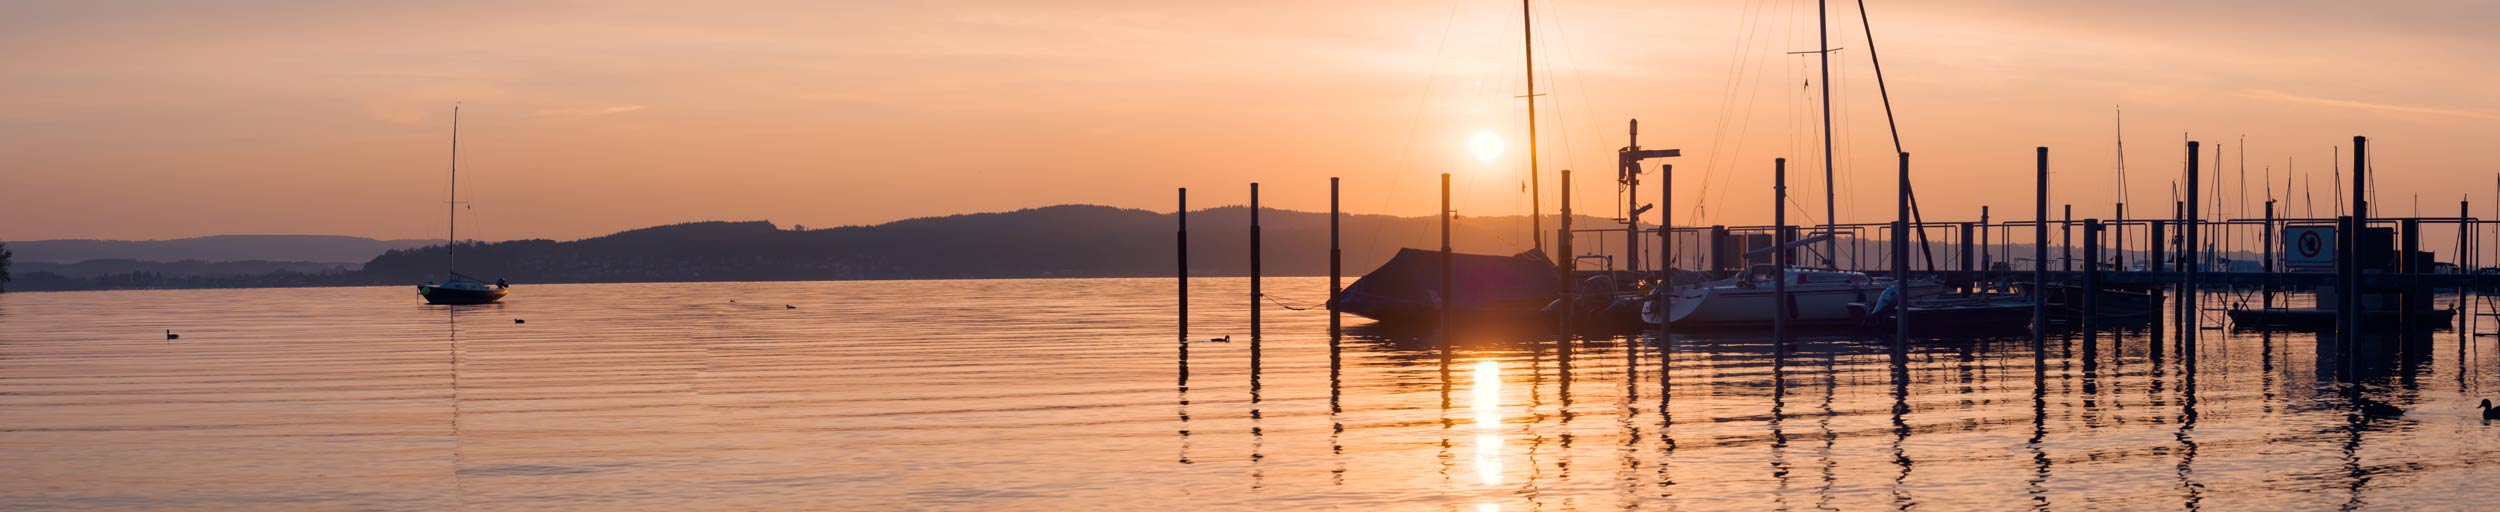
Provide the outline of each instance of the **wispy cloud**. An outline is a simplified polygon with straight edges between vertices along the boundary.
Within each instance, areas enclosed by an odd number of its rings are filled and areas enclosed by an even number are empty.
[[[2394,113],[2423,114],[2486,120],[2500,120],[2500,114],[2486,109],[2435,107],[2378,103],[2301,95],[2266,89],[2245,89],[2239,92],[2241,96],[2255,99]]]
[[[579,116],[593,116],[614,114],[638,111],[646,109],[645,105],[621,105],[604,107],[558,108],[542,109],[534,112],[533,116],[546,117]]]

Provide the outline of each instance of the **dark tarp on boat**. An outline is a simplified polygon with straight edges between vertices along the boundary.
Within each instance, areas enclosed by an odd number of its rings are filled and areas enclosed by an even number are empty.
[[[1559,295],[1558,268],[1540,251],[1532,250],[1512,256],[1453,254],[1451,280],[1457,292],[1453,308],[1464,318],[1498,319],[1538,317],[1540,310]],[[1441,255],[1439,251],[1404,248],[1382,266],[1365,275],[1344,289],[1341,301],[1342,311],[1386,322],[1430,322],[1438,320],[1441,294]]]

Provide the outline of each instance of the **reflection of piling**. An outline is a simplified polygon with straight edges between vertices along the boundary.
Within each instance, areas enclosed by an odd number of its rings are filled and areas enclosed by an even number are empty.
[[[1772,279],[1774,283],[1775,315],[1773,321],[1773,334],[1776,353],[1784,354],[1787,349],[1787,321],[1792,313],[1787,284],[1789,278],[1786,274],[1791,263],[1790,254],[1785,245],[1785,240],[1775,237],[1775,265]],[[1786,214],[1786,201],[1785,158],[1776,158],[1775,163],[1775,182],[1774,189],[1775,233],[1784,235],[1787,231]]]
[[[2047,253],[2049,180],[2048,147],[2037,147],[2036,154],[2035,228],[2033,287],[2033,331],[2032,341],[2036,359],[2042,355],[2045,343],[2045,334],[2048,326],[2046,305],[2047,289]]]

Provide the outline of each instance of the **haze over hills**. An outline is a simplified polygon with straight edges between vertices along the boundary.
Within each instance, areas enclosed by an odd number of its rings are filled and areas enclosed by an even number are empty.
[[[145,262],[199,261],[204,262],[265,261],[361,264],[386,251],[442,244],[442,240],[379,240],[361,237],[322,235],[218,235],[182,239],[135,241],[71,239],[5,242],[19,264],[32,263],[74,264],[91,260],[129,260]]]

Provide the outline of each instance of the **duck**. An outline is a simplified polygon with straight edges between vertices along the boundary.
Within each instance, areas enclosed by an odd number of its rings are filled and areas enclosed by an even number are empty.
[[[165,330],[165,339],[170,340],[174,340],[179,339],[180,335],[173,333],[169,330]],[[2488,401],[2485,401],[2486,407],[2488,407]]]
[[[793,310],[797,308],[793,305],[791,305],[785,304],[785,309],[788,310]]]
[[[522,324],[526,323],[526,319],[517,319],[517,318],[512,321],[516,324]]]
[[[2494,408],[2490,399],[2484,399],[2481,403],[2481,417],[2485,420],[2500,420],[2500,408]]]
[[[1216,338],[1211,338],[1207,340],[1207,342],[1218,343],[1229,343],[1231,340],[1230,334],[1222,337]]]

